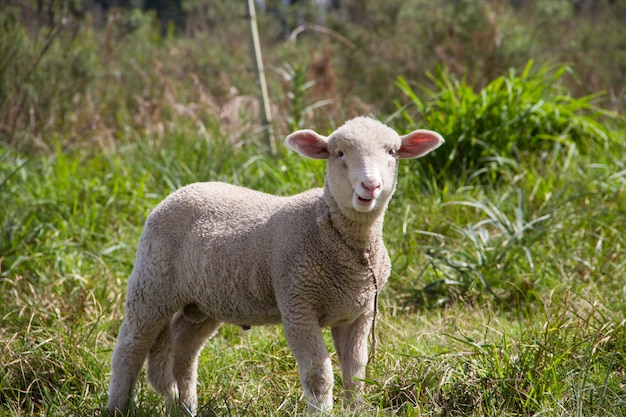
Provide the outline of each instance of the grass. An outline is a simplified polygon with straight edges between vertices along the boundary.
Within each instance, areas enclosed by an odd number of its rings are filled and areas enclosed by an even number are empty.
[[[445,70],[433,72],[426,84],[399,77],[396,95],[406,97],[384,105],[392,114],[374,108],[380,117],[404,132],[418,125],[444,132],[446,145],[420,161],[402,161],[397,190],[385,219],[385,237],[393,264],[392,276],[381,298],[376,359],[368,368],[363,403],[355,413],[343,412],[337,400],[337,415],[412,416],[617,416],[626,415],[626,297],[623,279],[626,268],[626,169],[624,116],[600,108],[607,96],[598,93],[577,97],[562,83],[569,67],[531,65],[504,72],[478,86]],[[193,181],[222,180],[286,196],[323,183],[324,163],[300,158],[280,146],[274,157],[260,145],[253,99],[245,93],[217,91],[230,83],[210,85],[199,80],[213,58],[239,78],[238,62],[211,48],[202,56],[191,39],[165,40],[155,35],[145,14],[108,29],[116,41],[107,62],[93,69],[100,34],[90,27],[76,27],[85,40],[52,30],[48,35],[68,41],[65,50],[53,41],[38,67],[33,61],[46,36],[33,43],[8,13],[0,21],[17,41],[0,46],[28,50],[26,62],[33,70],[27,83],[9,83],[8,73],[26,76],[17,66],[4,67],[2,106],[8,109],[0,126],[0,330],[0,416],[100,415],[105,407],[111,354],[123,315],[124,290],[143,223],[150,210],[171,191]],[[305,406],[294,360],[278,326],[245,331],[226,325],[201,353],[199,375],[199,416],[303,415]],[[280,127],[314,127],[322,132],[341,121],[340,112],[315,126],[308,124],[326,110],[326,96],[311,81],[294,48],[288,65],[280,63],[286,96],[277,113]],[[165,404],[141,376],[136,396],[138,416],[162,415]],[[115,76],[126,67],[139,72],[133,82]],[[188,76],[182,79],[169,67],[180,60]],[[68,66],[46,78],[41,71],[64,65]],[[341,380],[336,371],[335,399],[341,398]],[[37,79],[41,90],[27,92]],[[382,16],[378,32],[387,30]]]
[[[369,367],[364,409],[370,415],[620,415],[626,412],[624,357],[626,350],[624,290],[620,278],[624,272],[625,176],[618,153],[606,153],[601,145],[592,145],[586,154],[565,151],[521,162],[513,181],[506,186],[458,185],[453,178],[435,189],[427,178],[415,176],[409,165],[403,165],[398,190],[387,216],[386,237],[394,265],[392,279],[381,300],[378,360]],[[322,183],[323,164],[294,157],[283,149],[274,160],[250,144],[235,148],[220,139],[219,125],[208,126],[212,141],[176,133],[169,137],[122,144],[106,153],[56,151],[48,156],[27,156],[6,148],[0,152],[3,209],[1,218],[2,358],[6,370],[0,382],[1,414],[6,415],[98,414],[105,404],[110,356],[122,316],[123,291],[143,221],[150,209],[171,190],[194,180],[220,179],[286,195]],[[278,327],[246,332],[227,326],[203,351],[200,372],[200,415],[295,415],[305,410],[295,365]],[[142,380],[137,394],[140,416],[162,411],[164,403]]]
[[[445,175],[466,173],[493,181],[499,179],[499,166],[504,166],[506,172],[511,164],[515,165],[530,152],[549,151],[554,148],[555,142],[574,147],[584,153],[591,142],[603,144],[616,140],[602,122],[617,116],[613,113],[608,112],[595,104],[603,95],[598,93],[580,97],[572,97],[570,91],[560,83],[561,78],[572,70],[566,66],[555,68],[547,65],[534,72],[532,59],[519,74],[512,68],[506,76],[497,77],[478,92],[464,80],[459,80],[442,68],[430,77],[436,89],[423,88],[426,100],[420,99],[408,82],[400,77],[396,83],[410,102],[399,109],[411,128],[418,126],[431,126],[438,129],[446,137],[452,138],[451,149],[447,155],[438,155],[428,164],[439,169]],[[411,116],[417,111],[418,117]]]

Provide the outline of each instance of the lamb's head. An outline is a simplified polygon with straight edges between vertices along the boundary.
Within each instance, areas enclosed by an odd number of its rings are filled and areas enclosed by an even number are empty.
[[[435,132],[427,130],[417,130],[400,137],[393,129],[371,118],[365,117],[358,117],[347,122],[328,137],[319,134],[311,130],[300,130],[289,135],[285,140],[287,146],[305,156],[316,159],[327,159],[326,186],[342,212],[350,217],[356,212],[377,214],[385,208],[395,189],[398,163],[398,159],[421,157],[443,144],[443,138]]]

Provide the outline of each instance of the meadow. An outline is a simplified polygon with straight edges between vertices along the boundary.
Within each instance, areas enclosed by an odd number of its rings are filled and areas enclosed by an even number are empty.
[[[367,31],[352,24],[350,33],[340,33],[329,16],[334,35],[308,35],[294,42],[277,40],[270,18],[261,18],[275,124],[276,153],[263,144],[246,37],[233,35],[246,21],[228,21],[224,34],[202,27],[192,34],[163,33],[152,15],[136,11],[119,11],[102,24],[71,18],[60,5],[50,22],[31,25],[17,7],[0,11],[0,58],[0,92],[0,363],[0,416],[102,415],[105,406],[111,355],[123,316],[124,291],[143,224],[150,210],[171,191],[194,181],[224,181],[286,196],[323,184],[324,164],[289,153],[279,140],[294,128],[313,128],[326,134],[348,117],[370,113],[403,133],[419,127],[436,130],[446,138],[446,145],[420,160],[401,161],[397,190],[385,219],[385,237],[393,265],[390,281],[380,297],[376,359],[369,365],[362,405],[353,413],[340,409],[341,381],[336,371],[336,415],[413,416],[626,416],[626,125],[622,81],[609,78],[620,62],[609,61],[590,76],[587,58],[567,64],[546,59],[557,35],[524,49],[519,44],[522,27],[514,11],[499,9],[499,23],[492,23],[489,6],[503,8],[502,3],[485,1],[477,12],[469,2],[441,2],[459,7],[469,32],[492,39],[495,24],[505,31],[501,46],[488,48],[478,59],[452,54],[463,39],[459,34],[438,61],[424,69],[392,60],[409,51],[401,36],[374,18],[367,22],[380,43],[367,42]],[[202,351],[199,370],[199,416],[268,416],[303,415],[306,408],[294,361],[278,326],[245,330],[226,324]],[[141,376],[136,392],[137,416],[163,415],[165,404]],[[416,47],[426,56],[438,29],[446,33],[446,9],[436,10],[428,37]],[[397,8],[396,21],[409,22],[415,9]],[[404,46],[402,52],[384,49],[384,35]],[[347,54],[339,35],[351,38],[359,53]],[[385,59],[367,66],[361,60],[375,53]],[[620,31],[618,21],[606,20],[606,30]],[[214,14],[229,6],[212,5]],[[606,49],[618,41],[606,37]],[[569,19],[552,10],[552,18]],[[407,3],[393,0],[386,7]],[[589,85],[594,79],[605,89]],[[468,49],[476,37],[466,38]]]

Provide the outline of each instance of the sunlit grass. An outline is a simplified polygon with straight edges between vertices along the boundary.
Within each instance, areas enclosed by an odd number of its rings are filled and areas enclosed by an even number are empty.
[[[506,415],[597,416],[625,414],[626,296],[623,278],[626,267],[626,171],[623,118],[595,107],[596,95],[576,99],[558,82],[568,67],[543,67],[535,71],[530,63],[523,72],[510,71],[479,90],[443,71],[430,78],[435,89],[420,89],[401,79],[398,84],[410,103],[385,119],[403,131],[423,126],[442,132],[447,144],[421,160],[401,161],[398,184],[385,221],[385,237],[394,267],[390,281],[380,298],[379,339],[376,361],[370,364],[363,401],[353,415],[452,416],[501,416]],[[98,108],[94,102],[67,116],[66,137],[57,132],[40,139],[41,131],[63,123],[58,109],[15,139],[14,146],[0,147],[0,359],[4,366],[0,379],[0,415],[98,415],[105,407],[111,354],[122,318],[125,283],[132,268],[137,241],[148,212],[171,191],[194,181],[225,181],[285,196],[323,185],[324,162],[304,159],[279,146],[274,157],[261,146],[251,98],[234,92],[218,103],[193,76],[182,83],[159,72],[158,60],[170,52],[156,48],[141,58],[143,74],[136,87],[145,97],[112,82]],[[299,415],[306,411],[295,363],[278,326],[247,331],[224,325],[218,337],[208,343],[200,359],[199,416]],[[286,66],[290,104],[283,124],[299,127],[321,102],[305,98],[310,86],[301,66]],[[136,395],[139,417],[164,413],[164,402],[141,377]],[[135,32],[119,53],[133,52],[144,33]],[[336,414],[351,415],[341,411],[341,378],[336,376]],[[87,102],[98,94],[88,90],[80,98]],[[85,122],[94,135],[80,136]]]
[[[598,93],[578,98],[572,96],[571,92],[561,84],[560,79],[568,72],[573,72],[567,65],[557,68],[547,65],[535,70],[532,59],[522,71],[511,70],[506,74],[491,81],[483,88],[478,91],[464,79],[459,80],[443,68],[430,76],[434,89],[422,86],[417,89],[401,77],[396,83],[410,103],[398,109],[409,127],[425,126],[438,130],[448,139],[448,152],[435,155],[426,165],[444,175],[469,175],[469,181],[478,176],[482,181],[496,183],[500,181],[525,158],[528,153],[550,152],[558,145],[574,147],[578,151],[585,154],[593,144],[607,147],[622,140],[606,127],[621,116],[603,109],[595,103],[607,98],[604,94]]]
[[[438,188],[403,165],[397,193],[390,205],[385,232],[395,269],[382,298],[377,359],[369,368],[362,412],[372,415],[621,415],[626,408],[624,401],[624,288],[620,278],[624,273],[625,175],[618,155],[591,147],[589,154],[556,153],[561,162],[553,169],[539,157],[521,162],[515,169],[514,182],[506,187],[475,185],[460,187],[450,178]],[[169,138],[123,144],[106,154],[58,150],[50,156],[26,157],[7,149],[2,151],[2,186],[1,247],[2,329],[0,335],[2,358],[6,370],[0,380],[1,412],[7,415],[98,414],[106,401],[110,357],[122,316],[123,287],[132,266],[135,246],[147,213],[158,201],[178,186],[197,180],[223,180],[285,195],[323,183],[323,164],[302,159],[282,149],[275,159],[251,145],[233,147],[212,129],[213,141],[182,132]],[[200,415],[296,415],[305,410],[295,364],[278,327],[245,331],[226,325],[203,351],[200,372]],[[163,412],[165,405],[142,378],[137,394],[138,416]],[[337,376],[336,398],[340,398],[340,380]]]
[[[565,87],[576,78],[569,66],[533,64],[519,52],[526,49],[527,26],[506,16],[500,52],[522,65],[493,77],[488,53],[476,57],[466,51],[496,3],[459,2],[452,11],[446,3],[419,1],[402,3],[369,1],[364,22],[342,22],[334,28],[360,44],[355,51],[335,46],[315,36],[299,36],[297,43],[265,42],[267,57],[274,61],[267,72],[276,119],[277,141],[290,128],[328,129],[352,114],[373,112],[403,132],[416,128],[431,128],[445,135],[446,145],[421,160],[401,161],[397,190],[385,218],[385,237],[394,267],[380,300],[376,360],[369,364],[362,404],[353,412],[341,409],[341,379],[336,371],[336,415],[415,416],[626,416],[626,161],[624,117],[598,107],[623,108],[620,89],[577,97]],[[151,16],[137,11],[112,15],[103,30],[69,15],[64,2],[48,2],[57,19],[38,29],[21,23],[19,8],[0,11],[0,49],[8,59],[0,70],[0,306],[0,416],[103,415],[111,355],[122,319],[126,280],[132,268],[138,239],[149,211],[171,191],[194,181],[224,181],[287,196],[323,184],[324,162],[302,159],[280,145],[272,157],[260,142],[254,82],[244,41],[245,23],[235,2],[213,2],[229,21],[191,38],[162,38]],[[199,361],[199,416],[267,416],[304,415],[306,407],[295,363],[279,326],[246,330],[226,325],[206,346]],[[608,47],[587,49],[612,60],[580,59],[577,65],[598,67],[584,76],[618,74],[622,24],[604,19],[612,10],[607,1],[593,21],[563,15],[552,37],[539,30],[533,49],[551,55],[557,36],[587,58],[579,45],[599,19],[608,23],[598,40]],[[136,416],[163,415],[166,405],[141,375],[136,394]],[[456,52],[449,48],[448,17],[470,35]],[[316,85],[310,73],[317,58],[328,58],[324,85]],[[405,26],[416,13],[421,20],[424,9],[433,12],[432,24]],[[422,74],[442,59],[460,66]],[[457,76],[464,55],[470,58],[468,78]],[[572,24],[571,36],[562,36],[561,27]],[[399,73],[414,75],[418,81],[398,77]],[[517,17],[533,15],[529,7]],[[22,10],[36,9],[32,0]]]

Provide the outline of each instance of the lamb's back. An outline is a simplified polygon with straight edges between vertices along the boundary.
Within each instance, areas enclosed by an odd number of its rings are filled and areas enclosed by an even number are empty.
[[[197,232],[209,231],[213,234],[231,233],[233,229],[243,230],[255,227],[258,223],[267,219],[285,200],[285,197],[280,197],[238,186],[219,182],[205,182],[191,184],[182,188],[171,194],[157,206],[151,214],[145,227],[151,227],[155,225],[161,228],[167,228],[170,233],[181,235]]]

